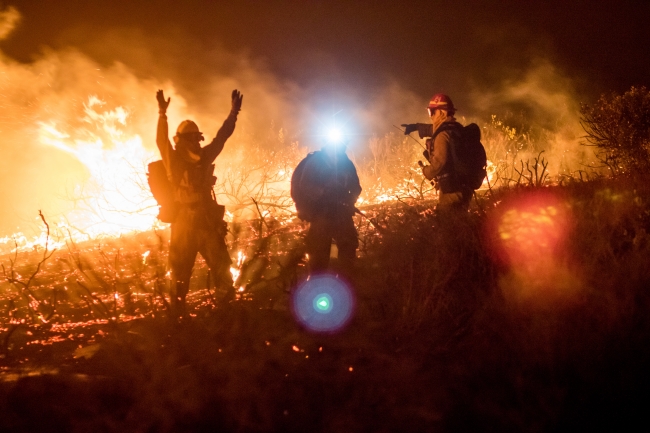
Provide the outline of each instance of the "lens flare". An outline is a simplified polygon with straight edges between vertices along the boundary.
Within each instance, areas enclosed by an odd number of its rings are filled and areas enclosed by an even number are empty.
[[[355,304],[353,293],[349,286],[342,280],[332,275],[325,274],[311,277],[300,285],[294,292],[292,298],[292,309],[294,316],[299,323],[311,331],[323,333],[332,333],[340,331],[348,324],[353,315]]]
[[[326,293],[318,294],[314,299],[314,308],[317,312],[325,314],[329,313],[332,309],[332,300],[331,296]]]
[[[534,268],[540,263],[540,259],[554,256],[558,248],[564,244],[567,224],[567,219],[562,204],[556,200],[549,197],[533,197],[503,212],[497,228],[501,246],[509,263],[513,265]]]
[[[339,128],[333,127],[328,130],[327,134],[327,138],[328,142],[333,144],[337,144],[341,142],[343,138],[343,134],[341,130]]]
[[[565,298],[580,289],[581,283],[576,271],[569,266],[567,246],[572,219],[569,206],[560,198],[545,192],[536,192],[519,195],[501,206],[501,210],[493,216],[491,234],[495,254],[506,268],[500,284],[506,294],[516,299],[547,300]]]

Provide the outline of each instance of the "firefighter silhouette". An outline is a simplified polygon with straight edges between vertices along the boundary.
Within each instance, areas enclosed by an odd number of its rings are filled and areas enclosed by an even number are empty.
[[[172,146],[168,136],[168,126],[166,112],[171,98],[165,99],[163,91],[159,90],[156,95],[159,107],[159,116],[156,139],[173,195],[173,210],[167,210],[167,216],[171,223],[171,233],[169,259],[172,280],[171,295],[171,306],[174,314],[181,315],[185,314],[186,298],[197,252],[201,254],[209,268],[215,289],[226,297],[234,295],[233,283],[230,271],[231,260],[225,242],[226,224],[223,220],[225,208],[216,202],[213,190],[216,179],[213,174],[214,168],[213,162],[223,149],[226,141],[233,133],[243,97],[239,91],[233,90],[231,97],[231,111],[214,138],[208,145],[201,147],[200,143],[204,138],[197,125],[192,120],[184,120],[178,127],[174,137],[175,147]]]
[[[306,250],[309,257],[310,274],[325,272],[329,267],[331,240],[335,241],[338,251],[338,262],[341,273],[349,278],[353,271],[357,248],[359,244],[357,232],[352,218],[356,210],[355,204],[362,190],[355,166],[346,154],[346,147],[341,138],[335,136],[320,150],[308,154],[297,167],[292,177],[291,193],[300,218],[310,223],[309,230],[306,239]]]

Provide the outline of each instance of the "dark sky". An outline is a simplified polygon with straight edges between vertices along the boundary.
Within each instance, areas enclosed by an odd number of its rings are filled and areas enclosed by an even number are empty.
[[[16,6],[24,17],[21,25],[8,40],[2,42],[2,49],[17,60],[28,61],[45,46],[56,48],[74,46],[101,62],[122,61],[144,75],[165,75],[165,68],[182,70],[187,57],[208,69],[217,64],[209,57],[216,46],[232,52],[243,52],[263,64],[279,77],[306,87],[349,87],[367,93],[388,79],[395,79],[408,89],[419,94],[443,90],[461,99],[464,87],[470,82],[488,88],[501,82],[503,76],[515,77],[539,57],[550,60],[576,82],[578,92],[588,100],[605,91],[623,91],[634,85],[648,84],[650,69],[648,42],[650,38],[650,2],[641,0],[591,1],[584,0],[531,2],[515,1],[361,1],[293,0],[273,1],[243,0],[226,2],[186,0],[132,1],[22,1],[5,3]],[[150,48],[145,56],[132,47],[143,43]]]

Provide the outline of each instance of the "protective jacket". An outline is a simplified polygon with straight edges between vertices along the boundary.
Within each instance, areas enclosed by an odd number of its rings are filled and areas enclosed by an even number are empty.
[[[353,273],[353,267],[359,242],[353,219],[355,204],[362,190],[355,166],[343,151],[339,151],[332,155],[328,151],[320,150],[308,155],[296,181],[298,191],[293,199],[303,198],[302,206],[297,205],[302,211],[302,218],[310,222],[310,227],[306,237],[306,249],[309,256],[310,274],[327,271],[329,265],[332,240],[336,242],[338,249],[338,271],[349,279]]]
[[[420,138],[435,136],[429,150],[429,161],[430,165],[423,167],[423,174],[428,180],[437,179],[441,193],[450,193],[459,192],[461,188],[455,174],[451,147],[454,145],[455,131],[462,126],[456,122],[455,118],[451,117],[436,127],[433,124],[429,131],[419,130]]]
[[[174,186],[175,201],[182,205],[195,204],[202,201],[212,201],[212,189],[217,179],[213,176],[214,166],[213,162],[223,149],[226,141],[234,131],[237,115],[232,113],[228,116],[212,142],[201,149],[198,156],[179,144],[176,149],[173,148],[168,136],[168,124],[166,114],[161,113],[158,121],[156,142],[166,169],[168,178]]]
[[[344,152],[336,152],[335,157],[329,157],[325,150],[314,152],[308,156],[297,183],[300,194],[305,202],[302,208],[307,209],[306,213],[308,221],[315,216],[323,216],[331,218],[342,217],[351,217],[354,213],[354,206],[362,190],[356,170],[354,165]]]

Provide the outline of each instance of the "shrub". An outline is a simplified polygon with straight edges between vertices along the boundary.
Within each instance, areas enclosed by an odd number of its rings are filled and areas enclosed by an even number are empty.
[[[587,145],[598,146],[597,156],[614,175],[650,171],[650,91],[645,87],[633,87],[622,95],[613,94],[609,95],[602,95],[594,105],[583,104],[581,108],[581,122],[586,134]]]

